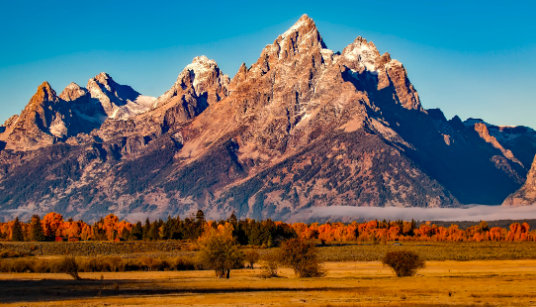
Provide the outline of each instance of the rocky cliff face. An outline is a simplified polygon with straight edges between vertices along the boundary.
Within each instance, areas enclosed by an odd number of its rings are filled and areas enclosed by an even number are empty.
[[[536,204],[536,156],[528,173],[525,184],[518,190],[507,197],[503,203],[503,206],[521,206],[532,205]]]
[[[470,203],[497,204],[522,185],[527,172],[524,154],[536,154],[536,148],[524,148],[519,142],[509,143],[488,126],[464,124],[458,117],[448,121],[441,111],[424,109],[403,65],[386,53],[381,55],[373,43],[359,37],[340,53],[328,49],[312,19],[304,15],[298,22],[263,49],[258,60],[249,67],[243,64],[232,80],[222,73],[215,61],[199,56],[182,71],[171,89],[155,100],[143,97],[129,87],[119,85],[104,73],[89,80],[87,90],[71,83],[57,98],[47,84],[36,94],[39,107],[28,121],[26,113],[6,124],[0,140],[5,142],[5,148],[0,151],[0,197],[0,210],[55,211],[89,220],[110,212],[122,215],[141,213],[155,215],[184,214],[201,208],[210,216],[223,216],[235,211],[243,217],[284,219],[312,206],[349,205],[353,206],[452,207]],[[34,122],[22,132],[15,132],[12,122]],[[53,124],[58,117],[63,124]]]

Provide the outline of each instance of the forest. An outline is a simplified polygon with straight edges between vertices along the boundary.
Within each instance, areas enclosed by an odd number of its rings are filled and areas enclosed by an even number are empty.
[[[448,242],[513,242],[536,241],[536,230],[531,231],[528,223],[512,222],[508,228],[500,227],[489,227],[487,221],[481,221],[463,229],[456,224],[441,226],[431,222],[371,220],[366,222],[310,224],[300,223],[288,223],[269,220],[238,219],[234,213],[227,220],[207,221],[203,212],[198,209],[197,214],[183,219],[179,217],[168,217],[166,221],[158,220],[133,223],[120,219],[112,213],[91,224],[81,221],[75,221],[71,218],[65,220],[61,214],[50,212],[42,218],[35,214],[27,223],[17,219],[8,222],[0,223],[0,241],[68,241],[72,242],[83,241],[142,241],[171,240],[196,241],[208,227],[216,228],[220,225],[232,226],[232,235],[240,245],[246,245],[267,247],[278,246],[284,241],[293,238],[299,238],[307,240],[315,240],[322,245],[355,242],[365,242],[380,243],[390,241],[425,241]]]

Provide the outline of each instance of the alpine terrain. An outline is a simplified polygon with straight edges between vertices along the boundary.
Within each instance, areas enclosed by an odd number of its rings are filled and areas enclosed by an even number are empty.
[[[221,71],[216,62],[203,56],[197,57],[180,74],[170,89],[158,98],[144,96],[128,86],[119,84],[104,72],[89,80],[85,88],[72,83],[58,95],[47,82],[42,83],[22,113],[11,117],[0,129],[0,215],[11,216],[53,211],[89,221],[109,213],[121,216],[139,213],[161,216],[185,214],[201,209],[210,217],[228,216],[234,211],[238,217],[287,219],[298,211],[314,206],[457,207],[467,204],[498,205],[519,188],[536,197],[535,166],[525,181],[536,152],[536,133],[527,127],[498,127],[476,119],[462,120],[457,117],[448,120],[439,109],[424,108],[404,66],[387,53],[381,54],[373,43],[359,37],[339,53],[328,49],[312,19],[304,15],[289,29],[262,50],[258,61],[248,66],[244,63],[232,79]],[[514,196],[513,204],[524,203]]]

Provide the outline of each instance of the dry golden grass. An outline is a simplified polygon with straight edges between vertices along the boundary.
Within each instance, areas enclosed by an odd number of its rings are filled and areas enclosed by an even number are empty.
[[[231,280],[215,279],[213,271],[88,273],[81,273],[82,281],[69,280],[67,274],[0,274],[0,302],[8,306],[162,306],[185,305],[214,306],[473,306],[527,306],[536,305],[536,260],[494,260],[490,261],[456,261],[427,262],[427,268],[419,271],[416,277],[396,278],[390,269],[377,262],[334,262],[323,265],[328,271],[326,277],[297,279],[290,269],[280,270],[281,278],[259,279],[260,268],[231,271]]]

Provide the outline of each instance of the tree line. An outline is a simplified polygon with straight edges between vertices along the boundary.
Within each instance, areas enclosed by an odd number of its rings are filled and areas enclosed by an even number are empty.
[[[536,231],[532,231],[527,223],[511,223],[508,228],[498,227],[491,227],[484,221],[462,230],[455,224],[448,226],[438,226],[430,222],[418,224],[414,221],[384,221],[373,220],[365,222],[339,223],[285,223],[281,221],[244,219],[239,220],[234,213],[226,220],[206,221],[203,211],[198,210],[196,214],[185,218],[169,216],[165,221],[161,219],[151,221],[147,219],[143,222],[131,223],[111,214],[91,224],[81,221],[75,221],[71,218],[65,220],[61,214],[50,212],[41,219],[39,215],[33,215],[27,223],[17,219],[0,224],[0,240],[13,241],[128,241],[151,240],[184,240],[195,241],[201,237],[207,226],[214,228],[227,223],[233,226],[232,235],[240,245],[249,245],[271,247],[280,245],[283,241],[293,238],[319,241],[323,244],[339,244],[347,242],[426,241],[460,242],[465,241],[536,241]]]

